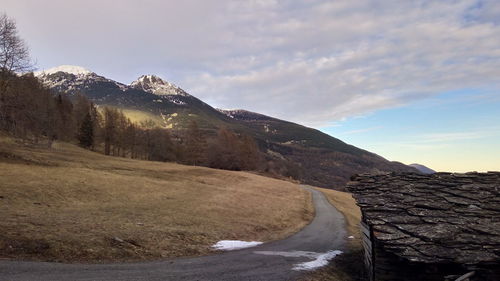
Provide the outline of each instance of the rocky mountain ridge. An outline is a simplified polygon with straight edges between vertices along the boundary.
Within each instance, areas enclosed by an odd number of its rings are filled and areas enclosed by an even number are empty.
[[[161,96],[166,95],[175,95],[190,96],[185,91],[177,86],[166,81],[155,75],[142,75],[136,80],[132,82],[129,86],[136,89]]]

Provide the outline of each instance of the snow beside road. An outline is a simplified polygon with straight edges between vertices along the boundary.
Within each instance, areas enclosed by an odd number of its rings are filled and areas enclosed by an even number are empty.
[[[252,247],[257,246],[263,243],[264,242],[250,241],[251,242],[236,240],[221,240],[211,247],[217,250],[222,250],[227,251],[240,249]]]
[[[308,262],[301,263],[297,264],[293,267],[293,270],[313,270],[320,267],[327,265],[329,261],[338,255],[339,255],[343,252],[339,250],[335,250],[322,254],[318,255],[315,260]]]
[[[338,255],[342,254],[342,251],[338,250],[332,250],[325,253],[321,253],[305,251],[291,251],[287,252],[283,251],[255,251],[254,254],[269,255],[277,255],[285,257],[305,257],[313,260],[308,262],[298,263],[294,265],[293,270],[313,270],[320,267],[327,265],[329,261]]]

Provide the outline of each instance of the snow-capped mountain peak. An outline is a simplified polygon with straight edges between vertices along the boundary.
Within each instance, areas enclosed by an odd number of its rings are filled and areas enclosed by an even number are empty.
[[[48,75],[54,74],[60,72],[68,73],[71,74],[79,76],[81,75],[85,75],[92,74],[93,72],[87,69],[80,66],[66,65],[63,65],[55,67],[49,69],[35,72],[35,76]]]
[[[183,90],[177,86],[164,80],[159,77],[155,75],[142,75],[135,81],[130,84],[130,87],[154,94],[162,96],[163,95],[180,95],[187,96],[188,94]]]
[[[127,86],[118,82],[108,79],[80,66],[66,65],[62,65],[45,70],[34,72],[34,75],[48,88],[61,92],[74,93],[80,91],[84,91],[90,87],[90,85],[97,83],[103,83],[112,84],[119,88],[122,92],[126,90]]]
[[[34,73],[37,78],[47,87],[57,92],[64,93],[74,94],[79,92],[84,93],[100,101],[114,95],[116,92],[122,95],[120,102],[125,102],[125,97],[131,98],[130,94],[138,96],[150,96],[156,104],[166,102],[184,106],[192,96],[180,88],[154,75],[143,75],[129,85],[126,85],[99,75],[83,67],[66,65],[56,67]]]

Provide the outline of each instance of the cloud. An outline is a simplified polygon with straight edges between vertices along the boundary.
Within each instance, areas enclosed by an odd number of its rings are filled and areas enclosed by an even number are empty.
[[[21,33],[29,42],[36,57],[46,67],[58,64],[79,64],[122,82],[131,81],[144,72],[159,74],[184,88],[194,95],[216,106],[224,108],[243,108],[313,126],[324,126],[343,118],[406,104],[444,92],[463,89],[499,89],[500,65],[500,21],[497,15],[500,8],[498,1],[477,1],[469,0],[447,1],[288,1],[266,0],[242,1],[142,1],[55,1],[5,0],[4,10],[17,19]]]
[[[494,4],[479,6],[473,1],[403,3],[399,1],[379,3],[367,2],[363,4],[339,1],[331,2],[313,1],[309,7],[301,7],[302,15],[295,14],[293,9],[287,9],[282,13],[270,13],[266,19],[259,18],[257,11],[254,16],[267,23],[265,29],[257,29],[251,33],[253,38],[258,38],[261,50],[251,48],[253,62],[235,72],[230,68],[215,73],[208,71],[185,80],[193,92],[209,96],[219,106],[241,107],[316,126],[323,126],[332,121],[384,108],[397,106],[444,92],[465,88],[498,87],[497,77],[500,73],[500,27],[494,22],[482,17],[479,11]],[[220,66],[220,62],[210,62],[215,66]]]

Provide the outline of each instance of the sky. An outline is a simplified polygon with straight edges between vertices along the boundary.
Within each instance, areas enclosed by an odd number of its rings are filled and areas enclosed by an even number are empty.
[[[453,172],[500,170],[500,2],[495,0],[413,1],[392,0],[376,1],[335,1],[313,0],[302,1],[256,0],[159,1],[101,0],[71,1],[49,0],[0,0],[0,10],[16,20],[20,35],[28,44],[39,69],[65,64],[82,66],[99,74],[123,83],[130,83],[142,74],[156,74],[215,107],[230,109],[242,108],[313,127],[347,142],[378,154],[390,160],[424,164],[436,170]]]

